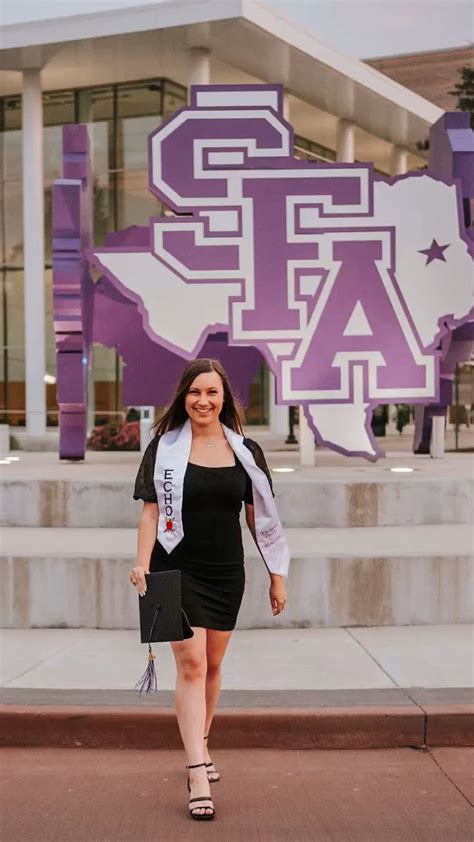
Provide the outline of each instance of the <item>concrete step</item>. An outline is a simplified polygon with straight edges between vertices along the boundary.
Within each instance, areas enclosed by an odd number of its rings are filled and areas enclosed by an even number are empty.
[[[405,454],[394,454],[375,464],[369,464],[360,459],[349,459],[327,452],[318,453],[318,464],[313,469],[299,466],[297,453],[269,451],[267,455],[270,469],[290,468],[292,473],[273,473],[277,505],[284,526],[289,528],[387,526],[470,523],[474,506],[474,458],[470,455],[450,454],[439,460]],[[0,523],[5,526],[107,528],[136,527],[142,504],[132,499],[134,481],[140,457],[135,453],[88,453],[86,462],[79,463],[59,462],[57,455],[50,453],[26,453],[3,470],[0,482]],[[392,468],[412,468],[412,473],[393,473]]]
[[[473,527],[462,524],[447,525],[337,529],[286,529],[292,558],[286,610],[278,617],[272,617],[268,595],[268,575],[248,532],[244,531],[246,586],[237,628],[392,625],[470,622],[473,618]],[[128,573],[135,560],[136,530],[103,528],[6,528],[2,530],[0,557],[4,584],[0,597],[0,621],[4,627],[19,628],[60,626],[98,628],[137,628],[137,594],[128,582]]]

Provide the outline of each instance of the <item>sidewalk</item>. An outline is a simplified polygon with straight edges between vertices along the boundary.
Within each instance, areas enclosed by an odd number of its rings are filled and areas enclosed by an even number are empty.
[[[235,630],[223,663],[222,692],[213,730],[219,747],[232,748],[243,743],[250,748],[273,744],[275,731],[283,729],[286,748],[397,746],[404,745],[474,745],[474,707],[473,626],[466,624],[426,626]],[[132,688],[146,665],[146,647],[139,643],[138,631],[81,629],[2,630],[1,686],[2,718],[8,729],[3,744],[122,745],[141,747],[150,743],[146,725],[153,721],[156,747],[177,748],[179,741],[174,712],[175,663],[169,644],[156,644],[159,692],[139,700]]]

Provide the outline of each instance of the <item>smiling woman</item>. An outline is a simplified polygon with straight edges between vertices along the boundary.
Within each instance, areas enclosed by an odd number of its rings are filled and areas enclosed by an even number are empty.
[[[273,498],[272,481],[262,450],[257,443],[243,436],[241,410],[232,392],[225,370],[217,360],[197,359],[186,366],[170,406],[156,426],[156,435],[145,452],[136,480],[134,498],[144,500],[144,507],[139,527],[137,563],[129,577],[142,595],[146,588],[145,573],[179,569],[181,573],[181,603],[193,630],[193,638],[170,642],[177,665],[176,712],[191,774],[189,782],[193,805],[189,807],[194,818],[212,818],[214,814],[208,783],[219,780],[219,774],[210,758],[206,741],[220,693],[222,660],[239,612],[245,585],[245,573],[240,514],[244,502],[247,523],[269,572],[270,583],[269,596],[273,615],[280,613],[286,604],[285,578],[288,571],[288,551]]]

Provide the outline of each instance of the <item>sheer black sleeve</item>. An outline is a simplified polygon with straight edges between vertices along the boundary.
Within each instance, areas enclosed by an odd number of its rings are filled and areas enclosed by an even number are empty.
[[[243,501],[248,504],[253,504],[253,494],[252,483],[249,475],[246,473],[246,486]]]
[[[159,436],[155,436],[148,445],[145,451],[136,477],[133,498],[136,500],[140,499],[146,502],[157,502],[156,492],[153,478],[154,474],[155,462]]]
[[[273,484],[271,474],[269,469],[262,449],[257,442],[249,438],[245,438],[243,443],[251,452],[258,467],[266,474],[270,487],[273,496],[275,496],[273,488]],[[250,486],[250,495],[251,499],[247,499],[248,493],[248,488],[246,491],[246,497],[244,498],[246,503],[253,503],[252,486],[250,480],[247,485]]]

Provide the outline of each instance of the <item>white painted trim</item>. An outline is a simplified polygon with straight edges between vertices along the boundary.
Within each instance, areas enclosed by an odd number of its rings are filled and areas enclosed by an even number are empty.
[[[244,15],[250,21],[290,45],[312,57],[348,78],[408,111],[431,124],[437,121],[445,112],[424,98],[406,88],[364,62],[345,55],[328,46],[306,30],[300,30],[287,20],[271,12],[253,0],[243,0]]]
[[[342,54],[322,42],[309,32],[302,30],[254,0],[202,0],[198,3],[193,0],[174,0],[170,2],[155,3],[131,8],[120,9],[0,26],[1,41],[3,50],[110,36],[120,34],[189,26],[193,24],[215,22],[232,19],[243,19],[347,78],[353,83],[361,86],[431,125],[442,116],[443,110],[363,62]],[[354,115],[340,113],[336,116],[350,118]]]
[[[205,0],[198,3],[193,0],[172,0],[172,2],[150,3],[143,5],[47,19],[0,26],[2,49],[9,49],[110,36],[183,26],[242,17],[242,0]]]

